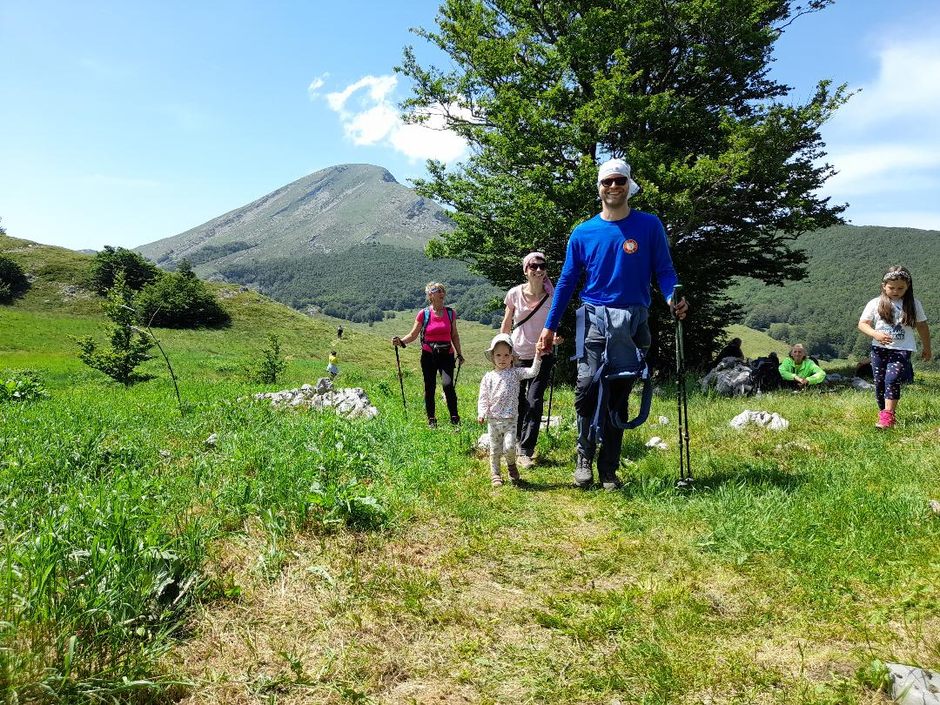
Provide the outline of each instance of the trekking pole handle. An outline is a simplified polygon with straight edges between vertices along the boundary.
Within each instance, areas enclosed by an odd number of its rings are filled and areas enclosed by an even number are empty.
[[[675,308],[678,303],[682,298],[682,290],[683,288],[681,284],[676,284],[674,288],[673,294],[671,299],[672,303],[671,308],[671,312],[675,318],[676,315]]]
[[[403,342],[399,336],[394,336],[394,340],[398,341],[400,347],[404,348],[408,347]]]

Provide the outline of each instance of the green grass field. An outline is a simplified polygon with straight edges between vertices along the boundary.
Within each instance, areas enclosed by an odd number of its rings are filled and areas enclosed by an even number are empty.
[[[162,360],[145,364],[158,379],[126,389],[78,363],[69,335],[96,334],[102,321],[89,299],[73,310],[51,279],[12,306],[0,308],[0,368],[33,368],[45,382],[49,398],[0,404],[0,528],[4,540],[0,585],[0,692],[4,702],[373,703],[886,703],[877,663],[889,660],[940,669],[940,522],[928,502],[940,498],[940,378],[922,372],[900,400],[898,429],[882,433],[872,427],[877,411],[872,394],[843,390],[734,399],[690,395],[694,491],[677,492],[675,389],[665,384],[655,396],[651,422],[625,437],[621,492],[583,491],[570,487],[574,434],[571,390],[557,388],[552,409],[565,423],[540,439],[536,464],[521,487],[490,488],[485,460],[476,450],[475,397],[491,329],[460,322],[468,361],[458,387],[463,426],[430,430],[424,424],[416,345],[402,351],[407,417],[388,336],[409,329],[402,320],[347,328],[337,344],[334,321],[309,319],[254,294],[222,286],[233,323],[227,330],[157,331],[179,377],[185,415],[181,415]],[[340,385],[364,387],[381,414],[372,421],[347,421],[329,413],[286,411],[238,400],[264,388],[241,375],[270,332],[279,334],[290,362],[278,389],[316,381],[334,344],[340,354]],[[727,421],[745,408],[778,412],[791,422],[785,431],[731,430]],[[670,444],[665,452],[644,446],[653,434]]]

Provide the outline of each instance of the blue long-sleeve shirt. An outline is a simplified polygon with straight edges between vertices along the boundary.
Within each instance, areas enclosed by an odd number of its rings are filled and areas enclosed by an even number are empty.
[[[553,303],[545,325],[550,331],[556,329],[581,277],[585,273],[585,283],[580,293],[581,300],[586,303],[621,308],[636,305],[649,306],[651,302],[650,284],[653,272],[668,302],[678,281],[673,265],[663,225],[656,216],[632,209],[627,217],[617,221],[605,221],[598,215],[576,227],[568,241],[565,261],[554,292]]]

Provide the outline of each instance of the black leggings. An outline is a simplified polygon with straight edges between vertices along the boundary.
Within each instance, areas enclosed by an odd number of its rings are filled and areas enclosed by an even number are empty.
[[[544,393],[549,384],[554,358],[553,354],[542,355],[540,372],[536,378],[529,380],[520,380],[520,387],[517,432],[518,443],[523,455],[530,456],[534,453],[541,425],[542,414],[544,405]],[[521,367],[532,367],[533,359],[519,361]]]
[[[431,418],[435,418],[435,397],[437,372],[440,372],[442,385],[450,416],[455,419],[458,415],[457,400],[454,383],[455,356],[449,352],[433,353],[422,349],[421,360],[421,367],[423,372],[425,393],[424,397],[427,416]]]

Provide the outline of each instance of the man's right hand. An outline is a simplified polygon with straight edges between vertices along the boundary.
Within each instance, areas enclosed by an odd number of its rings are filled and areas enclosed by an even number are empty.
[[[555,335],[554,331],[546,328],[543,328],[536,347],[541,354],[546,354],[551,351],[554,343]]]

